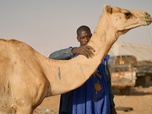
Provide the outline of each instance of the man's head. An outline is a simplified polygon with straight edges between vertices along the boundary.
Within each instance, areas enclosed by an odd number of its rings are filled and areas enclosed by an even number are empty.
[[[80,41],[80,46],[86,45],[89,41],[92,35],[90,28],[87,26],[84,25],[80,26],[77,30],[77,39],[79,43]]]

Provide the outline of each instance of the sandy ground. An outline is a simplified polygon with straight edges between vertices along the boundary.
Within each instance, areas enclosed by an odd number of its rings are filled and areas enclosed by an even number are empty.
[[[116,90],[114,91],[115,97],[114,99],[115,101],[117,112],[119,114],[152,114],[152,87],[147,88],[143,88],[139,87],[137,88],[131,88],[131,90],[130,95],[126,96],[127,95],[120,95],[120,92]],[[38,106],[34,112],[34,114],[58,114],[59,101],[59,97],[61,96],[52,96],[54,97],[49,97],[45,99],[39,107]],[[125,111],[123,110],[128,109],[128,107],[132,109],[132,110]]]

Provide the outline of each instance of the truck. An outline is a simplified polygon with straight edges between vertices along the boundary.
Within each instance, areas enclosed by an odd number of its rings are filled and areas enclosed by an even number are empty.
[[[136,80],[136,85],[135,86],[137,87],[141,86],[142,87],[147,87],[152,86],[152,61],[148,60],[143,60],[141,61],[137,61],[136,70],[136,75],[137,79]]]
[[[115,91],[115,89],[119,90],[122,95],[129,95],[130,93],[131,86],[132,87],[134,87],[136,83],[136,72],[137,58],[135,56],[131,55],[119,55],[117,56],[111,56],[109,60],[109,68],[111,76],[111,81],[112,87]]]

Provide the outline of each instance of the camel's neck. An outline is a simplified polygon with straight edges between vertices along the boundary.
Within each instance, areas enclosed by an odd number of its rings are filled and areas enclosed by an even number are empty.
[[[60,94],[69,91],[78,87],[81,85],[91,76],[105,56],[108,52],[110,48],[114,42],[115,37],[114,33],[109,33],[111,29],[112,28],[108,28],[108,26],[105,27],[105,24],[104,20],[101,19],[91,39],[88,44],[88,45],[92,46],[95,50],[95,55],[92,59],[88,59],[85,57],[81,55],[78,56],[70,60],[65,61],[59,60],[47,60],[48,66],[46,67],[45,68],[47,72],[45,72],[45,73],[47,77],[50,82],[51,86],[51,90],[52,94]],[[102,28],[103,26],[104,28]]]
[[[108,22],[108,19],[105,18],[105,16],[103,20],[101,16],[101,18],[99,22],[97,28],[96,26],[96,30],[95,30],[93,35],[88,44],[88,45],[92,46],[95,50],[95,57],[92,59],[96,59],[97,57],[101,59],[104,59],[102,58],[103,54],[105,56],[108,52],[114,42],[117,40],[118,36],[116,32]]]

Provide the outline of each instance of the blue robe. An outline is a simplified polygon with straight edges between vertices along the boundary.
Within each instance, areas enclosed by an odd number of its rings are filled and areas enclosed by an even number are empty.
[[[106,78],[107,76],[105,68],[105,62],[107,63],[109,56],[107,55],[106,57],[101,63],[98,68],[96,72],[98,72],[102,77],[97,76],[95,75],[91,77],[80,87],[74,90],[73,92],[70,110],[71,113],[69,114],[110,114],[110,106],[109,91]]]

